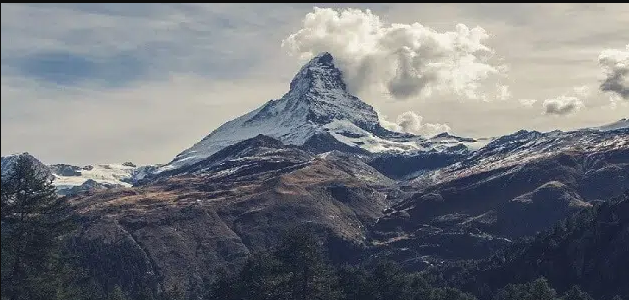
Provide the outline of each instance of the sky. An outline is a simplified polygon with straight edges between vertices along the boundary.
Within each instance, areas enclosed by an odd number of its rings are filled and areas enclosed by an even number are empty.
[[[429,135],[443,130],[459,136],[484,137],[500,136],[522,129],[545,131],[568,130],[601,125],[629,117],[629,4],[354,4],[350,6],[321,4],[1,4],[1,155],[27,151],[46,163],[93,164],[131,161],[139,165],[169,162],[174,156],[203,138],[218,126],[285,94],[294,75],[311,56],[326,50],[332,54],[351,91],[376,109],[383,125],[391,129]]]

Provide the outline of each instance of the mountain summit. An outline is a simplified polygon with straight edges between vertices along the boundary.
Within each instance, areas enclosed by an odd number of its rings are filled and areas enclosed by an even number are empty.
[[[352,147],[360,147],[373,153],[374,149],[369,149],[369,145],[380,147],[381,142],[377,141],[380,136],[396,134],[381,127],[378,120],[378,115],[372,107],[348,92],[341,72],[334,64],[334,59],[330,53],[325,52],[316,56],[301,68],[290,83],[290,89],[282,98],[269,101],[257,109],[224,124],[212,132],[195,145],[179,154],[168,164],[159,169],[164,171],[195,163],[230,145],[262,134],[276,138],[286,144],[304,145],[314,138],[320,142],[322,136],[332,136],[337,142]],[[364,138],[359,143],[351,139]]]

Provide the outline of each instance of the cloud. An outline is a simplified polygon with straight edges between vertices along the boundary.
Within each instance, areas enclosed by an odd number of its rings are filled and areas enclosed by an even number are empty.
[[[429,96],[435,92],[445,92],[473,99],[484,98],[481,89],[483,81],[502,72],[504,68],[490,62],[494,51],[483,42],[490,37],[482,27],[470,28],[463,24],[457,24],[454,31],[439,32],[420,23],[406,24],[395,23],[387,24],[369,10],[320,8],[316,7],[303,18],[303,27],[283,40],[282,45],[290,53],[305,59],[324,51],[330,52],[342,71],[350,89],[360,91],[375,85],[396,99],[406,99],[417,96]]]
[[[274,65],[276,59],[284,58],[283,53],[278,53],[278,46],[285,34],[281,29],[288,26],[287,22],[298,22],[301,9],[291,6],[276,6],[266,14],[255,13],[261,6],[213,4],[13,4],[2,3],[2,66],[3,76],[7,73],[31,78],[46,83],[70,85],[84,84],[87,80],[109,85],[121,85],[148,78],[156,80],[167,80],[171,73],[186,73],[213,79],[232,79],[257,72],[260,65]],[[256,45],[256,51],[251,51],[249,45]]]
[[[500,100],[505,100],[510,99],[512,95],[511,94],[509,87],[505,85],[497,85],[497,99]]]
[[[423,118],[412,111],[407,111],[398,116],[395,122],[388,121],[383,115],[380,121],[383,127],[390,130],[400,132],[410,133],[428,137],[436,135],[440,133],[452,131],[451,129],[447,124],[429,123],[422,123]]]
[[[29,151],[45,162],[56,163],[90,164],[131,160],[138,164],[167,162],[179,152],[193,144],[221,124],[252,109],[284,92],[288,84],[283,75],[291,76],[297,64],[285,63],[287,55],[280,50],[279,43],[310,7],[277,5],[266,14],[257,13],[261,6],[236,4],[15,4],[1,3],[2,83],[2,154]]]
[[[590,96],[592,91],[591,90],[589,86],[585,85],[581,86],[578,86],[573,88],[573,92],[579,97],[582,98],[586,98]]]
[[[600,85],[600,91],[613,93],[623,99],[629,100],[629,44],[626,45],[626,50],[608,49],[601,52],[599,56],[599,64],[602,68],[606,77]]]
[[[535,99],[520,99],[519,102],[524,106],[531,107],[538,101]]]
[[[560,115],[558,116],[568,115],[576,112],[580,110],[584,105],[582,101],[579,98],[571,96],[560,96],[556,98],[548,99],[544,100],[543,104],[544,112],[542,113],[549,115]]]
[[[85,81],[99,82],[102,85],[116,86],[125,85],[130,83],[144,75],[146,70],[146,65],[133,55],[115,54],[105,58],[97,58],[88,56],[78,55],[68,52],[44,51],[43,52],[30,54],[7,61],[4,67],[9,68],[15,68],[21,75],[45,82],[67,86],[80,84]]]

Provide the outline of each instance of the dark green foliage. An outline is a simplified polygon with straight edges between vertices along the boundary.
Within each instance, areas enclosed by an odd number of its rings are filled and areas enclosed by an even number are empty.
[[[379,261],[371,267],[363,266],[359,267],[351,266],[334,267],[328,263],[314,234],[307,229],[299,228],[288,232],[278,247],[273,252],[254,254],[235,278],[229,278],[222,274],[212,286],[207,299],[242,300],[269,300],[273,299],[298,300],[304,299],[347,300],[353,299],[372,300],[471,300],[476,298],[452,288],[433,288],[419,273],[407,273],[396,263],[389,261]]]
[[[548,281],[545,278],[542,277],[530,282],[522,284],[510,284],[498,290],[492,300],[594,300],[590,295],[582,291],[578,286],[574,286],[564,293],[563,297],[558,297],[556,291],[550,286]]]
[[[66,201],[57,197],[55,188],[45,174],[40,174],[31,161],[25,156],[20,156],[17,161],[11,173],[2,179],[1,186],[1,207],[2,287],[2,297],[10,300],[19,299],[53,299],[66,293],[61,291],[66,287],[59,283],[64,266],[61,260],[61,252],[62,238],[72,230],[72,223],[68,211]]]
[[[340,287],[343,295],[343,299],[354,299],[377,300],[381,299],[392,300],[409,300],[413,299],[432,300],[471,300],[476,298],[471,295],[462,292],[456,289],[447,287],[442,288],[431,286],[421,273],[409,273],[403,270],[397,263],[390,261],[377,261],[373,267],[354,267],[344,266],[338,270]]]
[[[164,300],[182,300],[186,299],[184,290],[179,287],[179,285],[174,285],[174,286],[170,288],[165,292],[161,298]]]
[[[437,269],[421,273],[404,271],[396,262],[376,260],[373,264],[359,266],[345,265],[335,267],[327,263],[315,236],[307,230],[299,229],[290,232],[284,237],[281,244],[271,252],[254,254],[236,276],[231,278],[222,273],[210,288],[206,299],[238,300],[309,299],[350,300],[354,299],[369,300],[473,300],[478,298],[447,285],[447,281]],[[491,299],[496,300],[593,300],[590,296],[575,285],[560,298],[554,289],[544,277],[529,282],[520,284],[508,284],[494,293],[489,293]],[[469,270],[467,265],[463,265],[461,270]]]
[[[577,286],[575,285],[569,290],[565,293],[561,299],[562,300],[594,300],[591,296],[584,292]]]
[[[209,299],[245,299],[258,300],[284,299],[289,300],[296,299],[338,299],[338,289],[336,285],[336,276],[321,251],[321,247],[313,234],[304,228],[298,228],[288,232],[283,238],[279,246],[272,253],[260,253],[252,256],[241,270],[236,279],[232,279],[222,276],[214,284],[209,294]]]
[[[274,253],[274,257],[278,260],[281,273],[284,274],[279,280],[280,290],[283,291],[281,297],[285,299],[333,299],[337,298],[337,293],[334,285],[336,280],[334,272],[327,262],[327,257],[324,256],[321,250],[321,246],[313,233],[302,227],[290,231],[284,236],[282,241]]]
[[[121,286],[115,286],[113,290],[109,295],[107,298],[107,300],[125,300],[129,299],[127,297],[120,287]]]
[[[532,282],[524,284],[510,284],[498,291],[498,293],[494,296],[494,300],[557,300],[555,290],[550,287],[546,279],[540,278]]]

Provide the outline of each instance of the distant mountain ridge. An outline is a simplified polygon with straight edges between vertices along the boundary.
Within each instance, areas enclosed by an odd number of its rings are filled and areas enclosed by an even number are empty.
[[[79,193],[79,192],[97,189],[102,189],[126,187],[130,187],[156,167],[150,166],[137,166],[131,162],[127,162],[120,164],[105,164],[89,165],[81,167],[65,164],[59,164],[45,165],[40,160],[28,153],[24,152],[1,157],[2,165],[2,176],[4,177],[10,173],[17,158],[23,155],[33,161],[38,168],[40,173],[44,174],[51,179],[53,184],[57,189],[58,193],[62,195]]]

